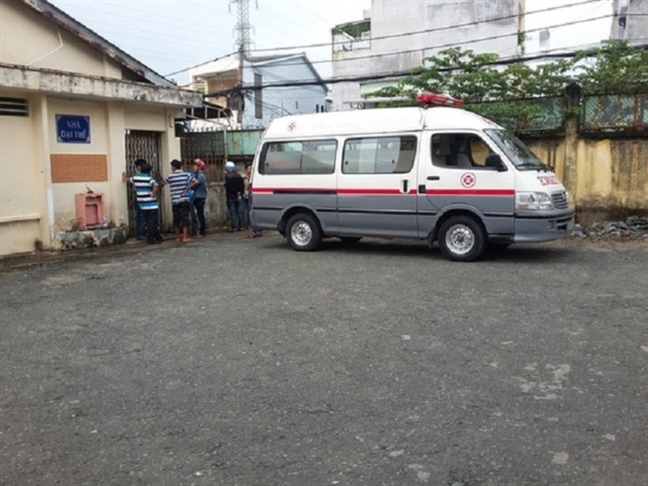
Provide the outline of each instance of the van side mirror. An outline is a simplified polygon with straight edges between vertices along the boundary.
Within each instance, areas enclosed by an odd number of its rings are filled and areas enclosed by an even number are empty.
[[[508,170],[504,164],[499,154],[493,153],[489,153],[485,160],[485,167],[493,169],[499,172],[503,172]]]

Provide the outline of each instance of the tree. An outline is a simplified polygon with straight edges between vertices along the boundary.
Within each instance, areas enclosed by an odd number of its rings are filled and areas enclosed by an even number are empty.
[[[523,63],[504,64],[495,53],[478,54],[471,50],[464,50],[458,47],[444,50],[433,56],[425,59],[422,66],[412,69],[410,75],[402,79],[394,86],[384,88],[370,96],[400,98],[396,103],[416,105],[416,95],[422,91],[446,93],[470,103],[497,100],[502,101],[543,96],[560,96],[564,94],[565,87],[573,83],[579,84],[585,93],[609,93],[648,92],[648,50],[629,47],[626,41],[605,41],[599,49],[579,51],[570,59],[558,59],[534,67]]]
[[[605,41],[599,48],[578,52],[574,60],[576,74],[574,81],[581,86],[582,92],[586,94],[635,93],[648,93],[648,50],[628,46],[627,41]]]
[[[445,93],[464,100],[468,109],[495,120],[505,126],[515,129],[533,124],[534,119],[556,118],[557,105],[546,98],[562,97],[567,86],[574,83],[579,84],[584,94],[623,93],[648,92],[648,51],[628,46],[626,41],[606,41],[599,49],[577,52],[571,59],[558,59],[534,67],[523,63],[506,64],[500,61],[498,55],[493,53],[478,54],[471,50],[456,48],[447,49],[425,59],[422,66],[412,69],[410,75],[402,79],[394,86],[384,88],[369,96],[395,98],[380,106],[417,106],[416,96],[423,91]]]

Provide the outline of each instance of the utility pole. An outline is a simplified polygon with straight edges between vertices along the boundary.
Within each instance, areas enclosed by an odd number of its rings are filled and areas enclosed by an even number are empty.
[[[518,38],[517,47],[518,54],[521,58],[525,55],[526,49],[526,0],[518,0],[517,3],[518,8],[517,31]]]
[[[241,128],[243,119],[243,75],[244,61],[249,53],[252,43],[250,34],[253,29],[250,23],[249,10],[249,0],[230,0],[230,5],[235,4],[237,8],[237,23],[234,29],[236,36],[236,46],[239,57],[239,90],[237,96],[237,123]]]

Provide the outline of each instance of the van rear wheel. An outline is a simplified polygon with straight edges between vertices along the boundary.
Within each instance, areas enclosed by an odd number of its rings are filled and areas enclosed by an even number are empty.
[[[441,253],[450,260],[457,261],[474,261],[480,258],[484,252],[485,248],[485,235],[481,225],[473,217],[463,216],[454,216],[445,221],[440,227],[438,240]]]
[[[298,213],[290,218],[286,226],[286,238],[291,247],[295,250],[300,251],[311,251],[316,250],[320,246],[322,239],[322,232],[316,219],[309,214],[303,213]]]

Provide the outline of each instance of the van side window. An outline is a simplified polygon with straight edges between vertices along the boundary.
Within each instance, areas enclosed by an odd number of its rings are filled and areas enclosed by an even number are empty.
[[[337,140],[312,140],[310,141],[270,142],[264,145],[259,162],[259,172],[266,175],[283,174],[332,174],[334,170]]]
[[[412,169],[416,153],[417,143],[417,137],[410,135],[401,136],[355,138],[346,140],[344,147],[342,171],[348,174],[373,174],[408,173]]]
[[[488,145],[477,135],[470,133],[440,133],[432,135],[432,162],[434,166],[453,168],[485,168],[486,157],[492,152]]]

